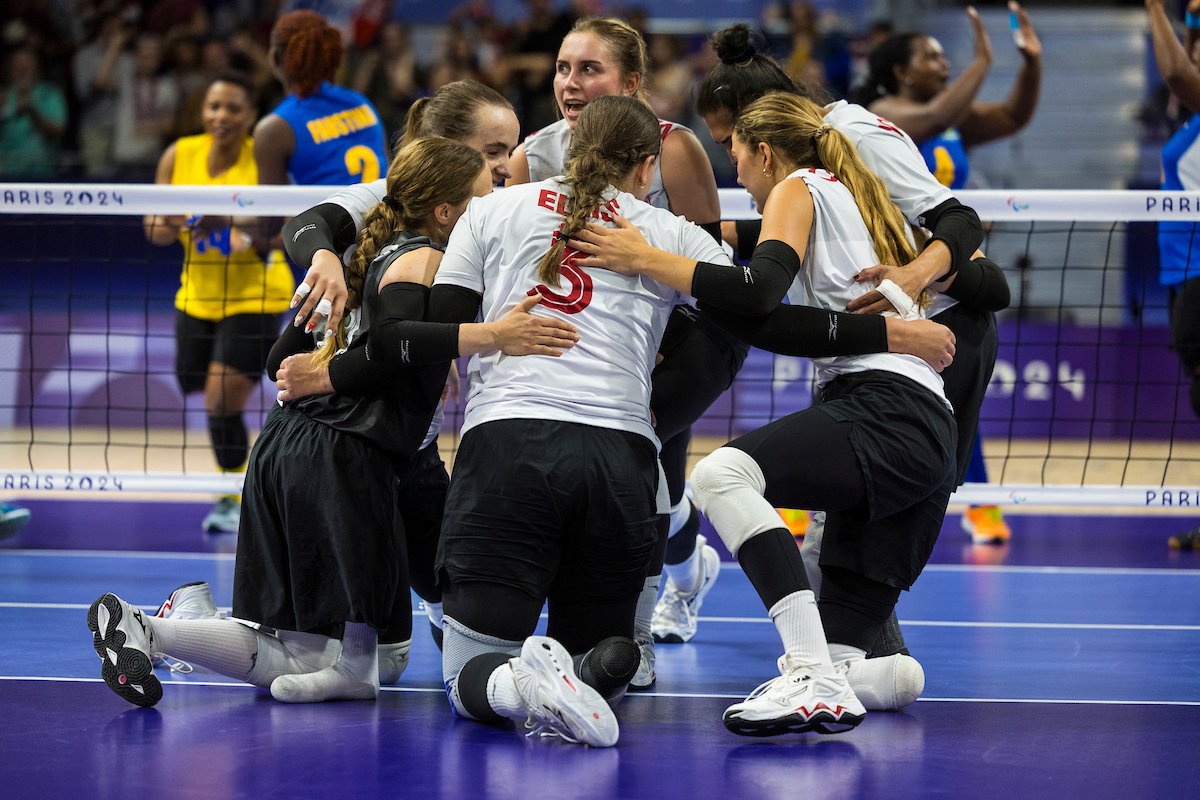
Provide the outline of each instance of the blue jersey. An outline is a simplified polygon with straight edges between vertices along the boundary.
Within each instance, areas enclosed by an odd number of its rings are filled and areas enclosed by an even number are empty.
[[[941,184],[953,190],[965,188],[969,172],[969,162],[958,129],[950,128],[937,136],[920,144],[918,148],[925,160],[930,171]]]
[[[1190,277],[1200,277],[1200,237],[1197,223],[1159,221],[1158,236],[1160,255],[1160,282],[1167,286],[1177,285]],[[1182,129],[1175,133],[1162,149],[1163,182],[1161,186],[1162,190],[1200,190],[1200,114],[1192,116]]]
[[[387,163],[384,129],[376,111],[368,99],[354,90],[324,82],[313,95],[302,99],[290,94],[273,112],[290,124],[295,136],[295,151],[288,165],[289,177],[292,183],[303,185],[342,185],[372,182],[386,175]]]

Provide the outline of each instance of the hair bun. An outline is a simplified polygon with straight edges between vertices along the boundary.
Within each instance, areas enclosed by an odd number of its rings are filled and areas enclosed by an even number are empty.
[[[745,24],[735,24],[714,35],[712,45],[722,63],[733,65],[748,61],[757,53],[756,48],[751,40],[751,36],[749,26]]]

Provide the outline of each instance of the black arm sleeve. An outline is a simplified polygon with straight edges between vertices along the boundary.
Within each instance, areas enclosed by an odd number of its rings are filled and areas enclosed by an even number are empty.
[[[454,359],[458,356],[459,324],[474,321],[481,303],[480,295],[462,287],[440,284],[430,292],[426,321],[415,321],[403,315],[395,287],[404,284],[391,284],[380,291],[379,312],[372,322],[367,346],[370,359],[392,365],[426,365]]]
[[[327,249],[341,257],[356,240],[353,218],[342,206],[332,203],[322,203],[301,213],[287,222],[283,228],[284,245],[288,256],[296,264],[304,268],[311,266],[313,256],[318,250]]]
[[[815,358],[888,352],[885,317],[832,311],[805,306],[779,305],[766,316],[750,316],[732,313],[701,302],[698,307],[715,323],[739,339],[755,347],[782,355]]]
[[[751,220],[738,220],[734,223],[737,235],[738,245],[736,254],[739,261],[745,261],[751,258],[756,247],[761,231],[762,223],[760,218]]]
[[[801,268],[801,259],[790,245],[778,240],[769,240],[758,245],[748,265],[741,268],[698,261],[693,277],[691,294],[698,300],[735,313],[761,316],[769,313],[779,305]]]
[[[329,364],[329,377],[336,393],[351,397],[365,397],[377,394],[388,381],[394,379],[396,373],[393,366],[379,359],[372,360],[368,342],[334,357]],[[387,287],[383,291],[396,287],[388,296],[393,314],[413,320],[421,320],[425,314],[429,291],[426,287],[415,283],[400,282]],[[384,307],[381,294],[381,309]]]
[[[702,229],[715,239],[715,240],[719,245],[723,243],[720,228],[721,224],[719,220],[715,222],[699,225]]]
[[[277,380],[277,373],[283,361],[288,357],[298,353],[309,352],[315,349],[316,343],[311,333],[304,333],[304,328],[291,325],[290,320],[288,325],[272,347],[269,354],[266,366],[266,373],[272,381]]]
[[[997,312],[1006,309],[1010,303],[1010,291],[1004,273],[996,263],[985,257],[981,257],[967,261],[959,271],[945,294],[965,305],[982,311]]]
[[[954,273],[970,260],[983,241],[983,228],[978,216],[972,208],[963,205],[952,197],[918,218],[919,224],[931,231],[930,241],[941,240],[951,252],[951,269],[943,275],[937,276],[937,280],[942,280]]]

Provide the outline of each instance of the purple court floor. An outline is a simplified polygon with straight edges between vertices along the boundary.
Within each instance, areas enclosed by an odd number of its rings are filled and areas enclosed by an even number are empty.
[[[2,798],[150,797],[223,798],[391,797],[412,798],[926,798],[1200,798],[1200,554],[1168,552],[1165,537],[1200,520],[1150,516],[1010,515],[1014,541],[1005,548],[973,547],[949,517],[931,565],[897,609],[911,650],[927,671],[926,695],[903,713],[874,713],[847,735],[750,739],[734,736],[720,724],[721,712],[774,674],[779,641],[744,573],[728,562],[706,602],[698,635],[690,645],[660,646],[656,689],[628,697],[617,709],[622,738],[612,750],[591,750],[452,719],[442,690],[438,653],[419,616],[411,663],[399,686],[383,691],[379,701],[301,706],[278,705],[266,692],[208,673],[159,673],[165,684],[164,699],[153,709],[132,708],[103,686],[85,619],[87,607],[104,590],[151,609],[183,582],[207,579],[220,606],[231,603],[233,540],[199,533],[206,505],[189,503],[29,500],[34,520],[23,533],[0,544],[0,791]]]

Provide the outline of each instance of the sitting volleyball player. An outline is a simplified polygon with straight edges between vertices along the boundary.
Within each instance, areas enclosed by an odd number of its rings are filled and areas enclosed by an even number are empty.
[[[643,202],[661,146],[659,123],[648,107],[631,97],[604,97],[594,100],[579,117],[566,177],[510,188],[471,205],[451,241],[431,294],[427,322],[376,320],[371,333],[372,358],[415,364],[458,357],[456,323],[497,318],[532,295],[544,298],[536,313],[574,325],[580,343],[556,359],[533,357],[519,361],[488,353],[473,360],[467,413],[447,504],[439,558],[445,609],[444,676],[452,706],[460,716],[487,722],[516,719],[576,742],[605,747],[616,743],[619,725],[605,700],[617,701],[637,669],[640,652],[632,640],[636,607],[657,540],[660,505],[665,507],[649,413],[650,375],[660,339],[678,293],[653,281],[579,270],[564,238],[591,220],[626,213],[644,225],[655,244],[690,257],[729,263],[717,243],[698,226]],[[533,636],[543,604],[549,602],[547,636]]]
[[[162,689],[149,664],[153,654],[168,655],[265,688],[283,702],[374,698],[378,691],[375,632],[387,628],[396,590],[406,591],[403,531],[398,522],[395,476],[406,469],[430,424],[445,378],[445,364],[423,370],[396,371],[393,381],[367,400],[331,395],[292,400],[283,393],[255,445],[245,490],[245,507],[235,568],[234,611],[237,617],[277,629],[273,636],[229,619],[180,619],[152,617],[108,593],[94,601],[87,617],[105,681],[123,699],[147,707],[161,699]],[[439,139],[421,139],[402,150],[389,171],[389,195],[370,217],[347,281],[368,320],[382,315],[420,319],[425,309],[425,291],[439,263],[440,251],[472,196],[490,192],[491,181],[479,152],[464,145]],[[462,326],[460,349],[500,347],[509,352],[559,352],[531,343],[549,338],[569,348],[575,334],[560,320],[535,320],[521,308],[492,322]],[[170,602],[199,607],[193,587],[183,587]],[[272,351],[275,362],[297,345],[286,341]],[[394,233],[379,250],[381,227]],[[293,328],[284,337],[303,336]],[[352,475],[342,468],[355,463]]]
[[[816,359],[823,402],[736,439],[699,462],[691,476],[696,502],[745,570],[783,638],[785,653],[779,660],[780,675],[725,712],[724,723],[734,733],[757,736],[810,731],[833,734],[857,726],[867,713],[851,682],[865,694],[920,693],[924,683],[919,667],[896,678],[901,655],[867,661],[863,658],[903,590],[915,581],[932,550],[954,482],[955,425],[937,372],[952,360],[953,346],[927,360],[892,354]],[[650,249],[634,230],[587,229],[573,245],[596,256],[581,261],[691,289],[701,303],[740,312],[761,302],[775,304],[775,311],[759,322],[713,312],[717,322],[727,319],[741,338],[766,349],[792,356],[809,333],[787,321],[797,306],[840,309],[869,287],[854,280],[860,270],[881,263],[903,264],[915,256],[904,220],[880,181],[864,167],[847,138],[823,121],[820,107],[795,95],[772,94],[749,105],[734,126],[733,151],[739,179],[763,211],[762,233],[749,269],[755,282],[722,280],[721,270]],[[827,510],[821,568],[824,576],[819,610],[794,541],[773,508],[777,506]],[[897,290],[888,295],[915,319],[920,313]],[[800,445],[822,454],[820,459],[795,459]],[[777,306],[785,291],[794,306]],[[904,705],[886,697],[884,705]]]

